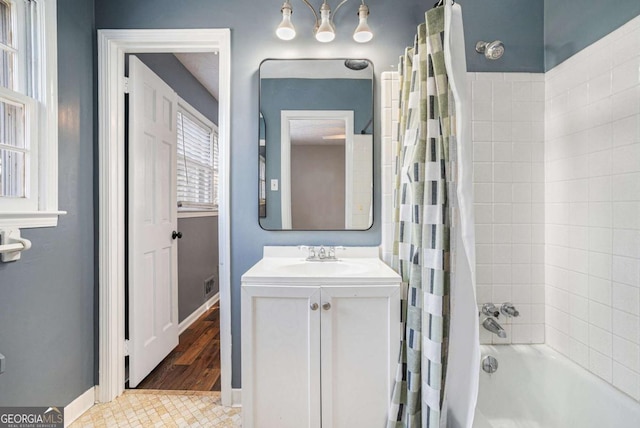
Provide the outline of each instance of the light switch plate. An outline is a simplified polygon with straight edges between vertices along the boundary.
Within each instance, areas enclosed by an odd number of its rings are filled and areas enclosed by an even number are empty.
[[[271,191],[278,191],[278,179],[271,179]]]
[[[4,373],[5,369],[5,359],[4,355],[0,354],[0,374]]]

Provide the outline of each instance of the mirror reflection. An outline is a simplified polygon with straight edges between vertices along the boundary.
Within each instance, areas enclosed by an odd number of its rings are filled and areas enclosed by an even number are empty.
[[[365,230],[372,226],[373,164],[373,70],[371,64],[365,60],[265,60],[260,67],[259,220],[261,227],[268,230]]]

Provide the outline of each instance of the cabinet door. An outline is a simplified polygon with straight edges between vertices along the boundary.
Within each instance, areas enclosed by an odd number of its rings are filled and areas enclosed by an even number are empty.
[[[242,286],[242,340],[243,428],[320,428],[320,308],[320,288],[315,287]]]
[[[400,326],[399,309],[399,286],[358,287],[323,287],[321,293],[321,378],[322,400],[322,428],[368,428],[385,427],[398,355]]]

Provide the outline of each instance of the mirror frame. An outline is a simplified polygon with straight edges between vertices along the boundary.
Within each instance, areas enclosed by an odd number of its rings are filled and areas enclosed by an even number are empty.
[[[257,217],[258,224],[262,230],[270,232],[363,232],[370,231],[373,227],[375,223],[375,191],[376,187],[375,182],[375,161],[376,157],[375,150],[375,126],[376,122],[375,111],[376,89],[375,69],[373,62],[367,58],[312,58],[306,57],[304,58],[266,58],[261,61],[258,68],[258,104],[257,108],[258,118],[258,176],[260,169],[260,127],[260,123],[262,115],[262,80],[260,70],[265,62],[272,61],[339,61],[344,62],[350,59],[355,59],[367,61],[371,70],[371,118],[370,122],[366,124],[363,130],[371,129],[371,133],[365,135],[371,135],[372,157],[371,161],[372,165],[371,180],[371,207],[372,217],[371,222],[367,228],[357,229],[349,229],[345,228],[341,229],[270,229],[263,226],[261,220],[266,217],[266,210],[270,185],[268,177],[265,176],[265,184],[266,188],[265,197],[265,206],[262,210],[258,201]],[[258,177],[258,200],[260,195],[260,177]],[[282,191],[282,176],[280,179],[280,191]],[[268,163],[265,152],[265,168]],[[266,126],[265,122],[265,147],[266,145]],[[310,110],[300,110],[301,114]],[[276,143],[281,146],[282,142]]]

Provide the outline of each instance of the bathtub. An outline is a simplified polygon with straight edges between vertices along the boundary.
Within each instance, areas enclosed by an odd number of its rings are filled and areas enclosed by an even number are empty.
[[[491,375],[480,369],[480,382],[478,400],[473,428],[640,428],[640,404],[631,398],[555,351],[546,345],[512,345],[490,346],[481,346],[482,359],[489,354],[497,358],[499,365],[498,371]]]

